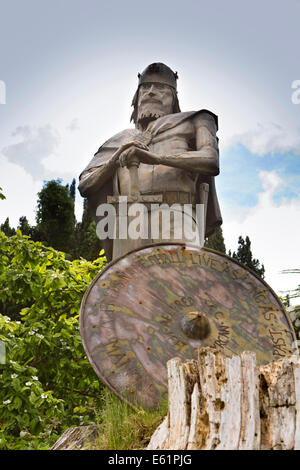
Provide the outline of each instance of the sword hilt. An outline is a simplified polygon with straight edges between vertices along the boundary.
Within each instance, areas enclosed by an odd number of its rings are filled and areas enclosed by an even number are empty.
[[[139,185],[138,170],[140,163],[138,159],[132,159],[127,166],[129,173],[129,195],[125,197],[129,204],[137,202],[146,204],[155,203],[163,203],[163,194],[157,195],[150,195],[152,194],[144,195],[140,195]],[[107,196],[107,202],[110,203],[117,204],[124,201],[124,196]]]
[[[134,196],[138,198],[140,195],[139,187],[138,170],[140,163],[138,159],[134,160],[131,160],[130,164],[126,165],[129,171],[129,181],[130,185],[129,192],[130,196]]]

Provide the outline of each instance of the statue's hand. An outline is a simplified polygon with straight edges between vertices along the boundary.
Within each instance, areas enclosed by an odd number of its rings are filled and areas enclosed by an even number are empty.
[[[120,152],[121,154],[126,150],[127,150],[132,147],[141,148],[139,149],[149,150],[149,148],[144,143],[137,141],[130,141],[120,146],[117,152],[120,156]]]
[[[138,147],[134,144],[123,151],[119,158],[119,162],[121,167],[130,166],[137,163],[154,164],[160,164],[160,157],[148,151],[148,149],[146,146],[142,147]]]

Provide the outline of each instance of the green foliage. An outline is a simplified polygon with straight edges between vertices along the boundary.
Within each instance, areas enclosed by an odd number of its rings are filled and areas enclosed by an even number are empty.
[[[167,403],[163,403],[157,410],[150,411],[139,408],[135,410],[115,396],[106,388],[103,391],[103,409],[98,417],[99,438],[92,450],[130,450],[143,449],[147,446],[154,431],[160,424],[168,411],[168,407]]]
[[[0,225],[0,230],[5,233],[8,237],[15,235],[16,232],[14,228],[10,227],[9,218],[10,217],[7,217],[4,223]]]
[[[43,189],[38,193],[36,226],[31,226],[25,216],[20,217],[18,227],[24,235],[30,236],[33,241],[38,241],[68,254],[68,258],[73,259],[83,258],[87,260],[94,260],[98,257],[102,247],[101,242],[96,234],[96,224],[89,214],[86,200],[84,200],[83,214],[81,222],[76,223],[74,210],[74,206],[76,190],[76,181],[74,177],[71,184],[62,185],[60,180],[52,180],[45,183]],[[16,232],[15,228],[10,227],[9,218],[7,218],[0,228],[7,236],[13,236]]]
[[[68,186],[63,186],[59,179],[46,182],[42,190],[38,193],[37,212],[36,220],[37,222],[35,238],[56,249],[69,252],[71,247],[75,224],[74,205],[74,201],[71,196]]]
[[[72,250],[72,254],[73,258],[78,258],[83,257],[84,259],[91,260],[97,258],[98,254],[101,249],[101,242],[96,234],[96,223],[92,219],[88,211],[87,201],[85,198],[84,203],[84,208],[81,222],[76,224],[74,235],[74,245]]]
[[[213,234],[207,238],[207,239],[204,246],[220,252],[226,254],[226,249],[223,234],[222,228],[220,225]]]
[[[238,240],[238,247],[237,252],[233,252],[233,255],[229,250],[229,256],[231,256],[242,264],[250,269],[263,279],[264,277],[265,269],[263,263],[260,267],[260,263],[258,259],[253,258],[251,247],[251,242],[248,236],[246,236],[245,241],[241,235]]]
[[[31,227],[28,221],[26,216],[21,216],[19,219],[19,223],[17,228],[21,231],[23,235],[30,236],[32,236],[33,231],[33,227]]]
[[[2,189],[0,186],[0,200],[2,200],[6,199],[5,195],[2,193]]]
[[[76,180],[77,179],[73,178],[72,183],[71,183],[69,191],[70,195],[74,202],[75,202],[76,186]]]
[[[49,447],[66,428],[75,425],[89,424],[94,421],[94,410],[100,407],[101,399],[100,393],[101,385],[89,363],[83,348],[79,332],[79,311],[82,297],[88,285],[105,263],[105,258],[101,257],[93,262],[83,260],[67,261],[65,254],[46,247],[38,242],[32,242],[18,230],[16,235],[9,238],[0,231],[0,299],[2,304],[20,310],[20,320],[11,320],[8,316],[0,315],[0,340],[6,345],[6,363],[0,365],[1,384],[0,391],[0,449],[32,449]]]

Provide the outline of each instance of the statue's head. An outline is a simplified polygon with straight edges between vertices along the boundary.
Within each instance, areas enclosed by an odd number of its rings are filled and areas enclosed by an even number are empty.
[[[162,63],[153,63],[146,68],[141,74],[138,74],[139,81],[138,88],[133,98],[132,105],[134,108],[131,118],[137,126],[143,128],[147,127],[148,123],[164,115],[180,112],[179,102],[177,96],[177,72],[173,72],[169,67]]]

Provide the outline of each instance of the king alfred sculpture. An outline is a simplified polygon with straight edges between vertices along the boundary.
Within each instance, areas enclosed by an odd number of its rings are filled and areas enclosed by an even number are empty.
[[[218,128],[218,118],[213,112],[204,109],[197,111],[181,112],[177,95],[177,83],[178,75],[163,63],[152,63],[138,76],[139,80],[137,90],[132,101],[133,111],[131,118],[135,124],[135,128],[126,129],[107,140],[99,149],[80,176],[79,189],[82,196],[87,198],[90,211],[97,223],[101,217],[96,214],[99,205],[107,202],[108,196],[128,196],[136,191],[143,199],[160,195],[162,204],[190,204],[194,206],[201,203],[201,187],[206,186],[208,190],[205,215],[205,237],[211,235],[222,222],[215,186],[214,178],[219,174],[219,156],[217,132]],[[152,239],[135,241],[106,239],[102,241],[106,256],[109,261],[131,250],[152,243]],[[133,173],[137,177],[138,189],[129,178]]]

